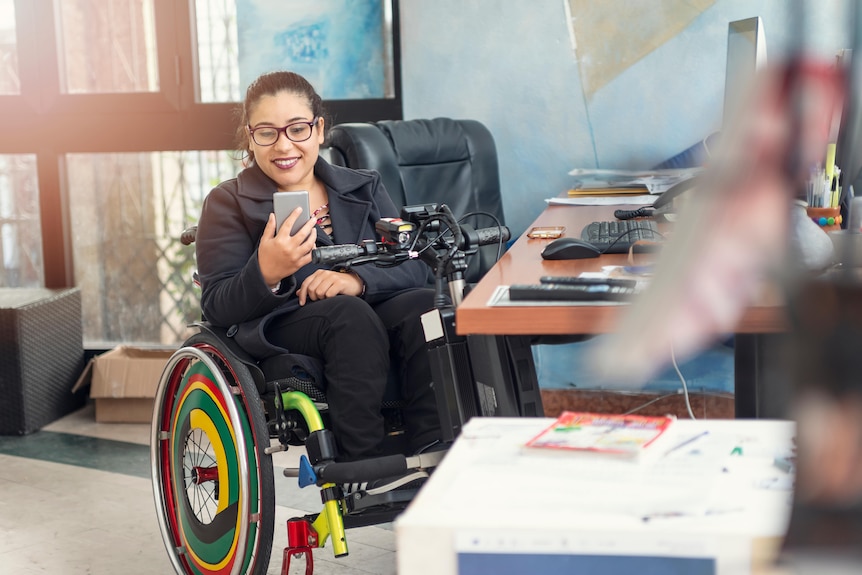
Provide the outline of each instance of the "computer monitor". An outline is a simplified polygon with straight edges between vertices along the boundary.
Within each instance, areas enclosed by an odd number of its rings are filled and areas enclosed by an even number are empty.
[[[766,42],[763,24],[760,17],[754,17],[730,22],[728,26],[727,51],[723,119],[725,124],[732,118],[741,101],[744,100],[757,71],[766,66]]]
[[[722,122],[726,128],[732,120],[733,112],[747,96],[746,94],[757,71],[766,66],[766,44],[764,28],[760,16],[730,22],[728,26],[724,103]],[[704,165],[708,161],[712,147],[716,142],[718,134],[715,132],[677,155],[655,166],[656,169],[685,168]],[[663,200],[657,202],[655,207],[670,206],[670,201],[677,195],[692,186],[685,185],[662,194]]]
[[[836,60],[838,65],[844,67],[844,72],[847,76],[847,92],[840,121],[840,127],[837,137],[837,147],[836,158],[843,175],[842,180],[843,195],[842,200],[842,211],[845,223],[859,223],[849,221],[854,215],[849,213],[849,203],[853,198],[850,194],[851,187],[856,195],[862,195],[862,159],[859,152],[862,147],[862,111],[858,103],[862,94],[862,60],[852,58],[853,51],[860,51],[856,48],[840,51]],[[862,38],[853,40],[858,43],[862,42]],[[849,224],[844,227],[850,229]]]

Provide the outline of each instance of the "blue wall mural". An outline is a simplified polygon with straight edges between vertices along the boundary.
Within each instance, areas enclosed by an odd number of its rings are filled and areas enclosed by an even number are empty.
[[[277,70],[290,70],[301,74],[312,83],[324,99],[348,99],[383,98],[386,92],[386,49],[383,2],[375,0],[237,0],[237,19],[241,89],[243,93],[250,82],[262,73]]]

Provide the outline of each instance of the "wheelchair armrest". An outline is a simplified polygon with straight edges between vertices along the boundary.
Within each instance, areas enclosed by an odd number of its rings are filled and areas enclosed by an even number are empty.
[[[196,239],[197,225],[184,229],[180,236],[180,240],[183,245],[190,245],[195,242]]]

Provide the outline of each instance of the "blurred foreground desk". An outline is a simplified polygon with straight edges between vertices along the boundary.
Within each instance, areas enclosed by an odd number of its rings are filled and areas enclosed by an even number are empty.
[[[775,458],[790,453],[794,423],[774,420],[677,420],[660,440],[649,447],[651,457],[637,462],[600,454],[550,452],[520,447],[551,422],[552,418],[473,418],[411,506],[395,522],[398,574],[473,575],[521,575],[525,573],[557,574],[626,575],[633,573],[684,573],[688,575],[739,575],[768,572],[790,518],[793,476],[774,464]],[[682,448],[667,451],[704,431],[708,434]]]
[[[481,280],[456,310],[457,334],[517,335],[603,334],[613,330],[623,306],[489,306],[488,302],[499,285],[539,283],[540,276],[577,276],[584,272],[597,271],[608,265],[626,265],[626,254],[609,254],[597,258],[565,261],[549,261],[541,259],[541,251],[550,240],[532,239],[522,236]],[[736,417],[786,417],[787,374],[781,372],[781,340],[788,324],[784,313],[783,300],[777,290],[761,294],[760,300],[746,311],[736,330],[735,345],[735,395]],[[628,206],[548,206],[532,225],[539,226],[565,226],[565,236],[578,237],[583,227],[592,221],[614,220],[613,211]]]

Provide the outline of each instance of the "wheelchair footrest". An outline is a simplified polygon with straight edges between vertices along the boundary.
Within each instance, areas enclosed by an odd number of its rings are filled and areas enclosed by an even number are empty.
[[[406,503],[403,506],[391,508],[384,508],[373,510],[357,515],[344,515],[344,521],[345,529],[351,529],[370,526],[378,526],[385,523],[392,523],[406,508]]]
[[[377,508],[398,506],[400,511],[413,499],[418,492],[418,488],[410,488],[406,489],[398,489],[377,494],[369,494],[364,491],[355,492],[345,496],[345,500],[347,511],[345,518],[345,522],[347,522],[347,517],[352,513],[360,513],[367,510]]]
[[[369,496],[363,499],[358,507],[353,506],[347,501],[348,512],[343,517],[345,529],[349,529],[374,525],[391,522],[404,511],[419,490],[401,490],[379,495]]]

